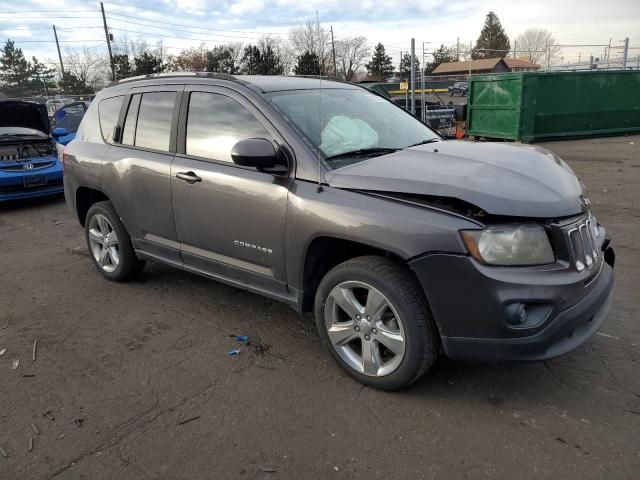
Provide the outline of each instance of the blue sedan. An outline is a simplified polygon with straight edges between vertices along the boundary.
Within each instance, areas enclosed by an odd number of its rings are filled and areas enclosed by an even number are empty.
[[[49,120],[45,106],[30,102],[11,100],[0,101],[0,201],[27,198],[63,193],[63,166],[58,157],[56,143],[49,135]]]

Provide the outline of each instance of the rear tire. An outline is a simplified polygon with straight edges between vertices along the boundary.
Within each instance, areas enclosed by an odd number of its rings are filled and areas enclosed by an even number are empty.
[[[120,282],[128,281],[136,277],[144,267],[144,261],[138,259],[133,248],[130,237],[110,201],[102,201],[91,206],[87,213],[85,221],[85,235],[90,257],[98,270],[109,280]]]
[[[423,375],[436,360],[440,347],[440,339],[425,296],[420,285],[406,266],[386,258],[377,256],[365,256],[348,260],[329,271],[321,281],[316,293],[315,306],[315,319],[320,338],[338,363],[352,376],[361,383],[381,390],[398,390],[408,386]]]

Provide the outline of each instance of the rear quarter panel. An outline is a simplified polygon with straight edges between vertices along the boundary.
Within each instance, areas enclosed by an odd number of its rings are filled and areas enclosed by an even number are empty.
[[[66,158],[64,168],[64,185],[65,197],[68,207],[77,217],[76,200],[77,190],[80,186],[102,191],[101,176],[101,166],[103,157],[110,147],[102,138],[98,118],[98,101],[93,101],[84,117],[75,139],[66,146]]]

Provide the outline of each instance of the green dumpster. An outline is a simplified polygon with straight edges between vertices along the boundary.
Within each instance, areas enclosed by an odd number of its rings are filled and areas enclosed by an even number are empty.
[[[582,72],[529,72],[471,76],[469,82],[467,117],[467,133],[471,136],[516,140],[527,142],[545,138],[593,136],[640,131],[640,71],[586,71]]]

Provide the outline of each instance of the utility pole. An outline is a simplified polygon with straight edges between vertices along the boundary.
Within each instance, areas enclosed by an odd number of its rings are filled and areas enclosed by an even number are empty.
[[[606,56],[607,61],[606,65],[606,69],[609,70],[610,62],[610,56],[611,44],[612,40],[610,37]]]
[[[331,36],[332,47],[333,65],[334,73],[334,77],[337,77],[336,56],[335,49],[334,37],[333,30],[332,26],[330,26]]]
[[[513,58],[516,59],[517,49],[517,42],[518,41],[514,40],[514,47],[513,54]]]
[[[629,41],[629,37],[624,38],[624,48],[623,53],[622,70],[626,70],[627,61],[628,55]]]
[[[63,62],[60,49],[58,38],[55,25],[52,25],[55,39],[57,48],[57,51],[59,59],[61,71],[63,79],[65,74]]]
[[[415,40],[413,37],[411,40],[411,111],[412,115],[415,115],[415,57]]]
[[[425,49],[424,47],[426,42],[422,42],[422,59],[421,82],[421,119],[424,123],[425,119],[425,97],[424,99],[425,91]]]
[[[547,45],[547,71],[550,71],[551,55],[551,46],[549,45]]]
[[[100,2],[102,16],[104,28],[106,41],[107,43],[111,69],[112,73],[112,80],[115,81],[116,79],[115,72],[114,59],[113,61],[112,51],[110,43],[110,39],[107,26],[106,19],[103,2]]]
[[[456,48],[456,60],[457,62],[461,59],[459,57],[460,47],[459,36],[457,37]]]

